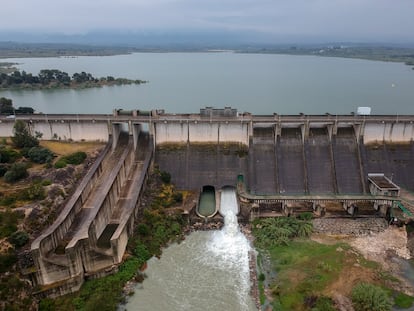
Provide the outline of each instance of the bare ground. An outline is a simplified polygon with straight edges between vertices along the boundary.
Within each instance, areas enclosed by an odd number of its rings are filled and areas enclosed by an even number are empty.
[[[346,242],[354,248],[347,252],[357,252],[362,255],[365,259],[376,262],[380,265],[382,271],[384,271],[392,275],[388,285],[392,288],[410,295],[414,295],[414,290],[412,285],[405,279],[401,275],[401,267],[393,260],[397,257],[408,259],[410,258],[410,253],[407,247],[407,234],[404,227],[400,227],[390,226],[384,231],[361,236],[336,236],[320,234],[313,236],[312,239],[320,243],[331,244],[339,242]],[[380,270],[376,271],[361,265],[357,262],[347,269],[343,271],[336,281],[330,286],[326,290],[325,294],[334,298],[337,304],[342,301],[343,307],[339,310],[352,310],[349,304],[347,305],[345,296],[349,296],[353,286],[359,282],[369,282],[376,283],[380,277]],[[392,279],[398,279],[398,281]]]

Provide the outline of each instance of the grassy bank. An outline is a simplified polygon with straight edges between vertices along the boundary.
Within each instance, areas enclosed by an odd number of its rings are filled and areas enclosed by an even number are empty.
[[[256,243],[260,247],[259,266],[262,272],[260,275],[262,279],[259,283],[262,303],[266,302],[272,305],[275,310],[302,311],[308,310],[317,311],[327,311],[336,310],[341,302],[355,305],[355,290],[361,284],[368,284],[375,294],[384,298],[384,305],[390,305],[394,304],[401,307],[406,307],[410,305],[413,298],[397,291],[399,280],[383,270],[377,263],[367,260],[350,246],[345,243],[320,244],[305,237],[297,237],[291,236],[287,239],[276,240],[274,236],[266,234],[269,230],[269,220],[265,228],[263,220],[254,222],[253,234],[259,239]],[[278,223],[275,229],[278,233],[286,237],[287,227]],[[389,308],[377,309],[373,305],[368,308],[359,310],[390,310]]]

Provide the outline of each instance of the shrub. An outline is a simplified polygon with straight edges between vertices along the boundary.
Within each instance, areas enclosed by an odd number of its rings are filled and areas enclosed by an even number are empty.
[[[260,273],[258,277],[258,281],[261,282],[263,282],[265,279],[265,275],[262,273]]]
[[[17,230],[17,225],[18,219],[23,218],[24,214],[20,212],[14,212],[9,209],[3,212],[0,212],[0,238],[8,237],[9,236],[14,232]]]
[[[361,311],[386,311],[391,310],[392,304],[391,300],[386,292],[381,288],[372,284],[364,283],[358,283],[352,290],[351,296],[353,304],[356,310]]]
[[[32,147],[28,152],[28,156],[30,159],[32,161],[36,163],[45,163],[50,162],[53,158],[54,154],[48,149],[43,147]]]
[[[8,195],[6,196],[2,196],[0,199],[0,205],[5,206],[10,206],[16,202],[17,198],[16,199],[15,195]]]
[[[17,231],[10,235],[10,236],[8,239],[11,244],[18,248],[23,246],[28,242],[29,238],[28,234],[24,231]]]
[[[52,181],[50,179],[46,179],[44,180],[40,183],[44,186],[48,186],[52,184]]]
[[[336,309],[333,302],[330,298],[321,296],[323,297],[321,297],[318,298],[315,305],[311,310],[312,311],[335,311]]]
[[[10,269],[17,261],[17,257],[13,250],[11,249],[10,249],[6,252],[2,252],[0,255],[0,273],[3,273],[10,270]]]
[[[57,160],[55,164],[54,163],[54,167],[58,169],[63,168],[67,166],[67,161],[66,163],[65,159],[61,158],[62,159]]]
[[[82,163],[83,163],[87,156],[85,152],[76,152],[62,157],[58,160],[56,162],[54,165],[55,168],[60,169],[58,168],[63,168],[67,166],[67,164],[78,165]]]
[[[0,147],[0,163],[12,163],[16,161],[20,156],[20,154],[16,151],[12,149],[8,148]]]
[[[293,217],[280,217],[276,218],[269,218],[261,220],[255,220],[253,228],[253,232],[256,238],[255,241],[256,245],[260,248],[266,248],[270,246],[283,245],[287,245],[292,238],[299,237],[306,237],[310,235],[313,229],[312,222],[305,220],[301,220],[297,218]]]
[[[10,183],[13,182],[17,181],[28,176],[27,169],[27,165],[24,163],[14,163],[10,168],[5,174],[4,177],[5,181]]]
[[[395,297],[394,299],[395,305],[399,308],[407,309],[411,307],[414,301],[414,297],[407,295],[403,293],[398,293]]]
[[[160,174],[161,181],[166,184],[169,184],[171,181],[171,177],[170,173],[163,171],[161,171]]]
[[[22,200],[28,200],[32,201],[35,200],[43,200],[46,196],[45,190],[44,189],[41,183],[33,183],[32,185],[27,188],[20,194],[19,198]]]
[[[152,256],[148,249],[142,242],[138,241],[138,242],[134,250],[134,254],[138,260],[139,261],[139,265],[141,266],[148,260],[152,257]]]
[[[79,164],[83,163],[87,156],[85,152],[76,152],[71,154],[70,154],[63,157],[67,164],[79,165]]]
[[[142,223],[137,226],[137,231],[139,234],[143,236],[147,236],[148,235],[150,231],[149,227],[145,224]]]
[[[181,203],[183,200],[183,194],[180,192],[174,192],[173,196],[173,200],[177,203]]]

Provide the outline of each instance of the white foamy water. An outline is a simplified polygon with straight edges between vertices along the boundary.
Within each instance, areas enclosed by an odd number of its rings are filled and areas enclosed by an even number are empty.
[[[234,280],[234,285],[237,289],[240,306],[241,310],[248,310],[248,302],[252,301],[249,296],[250,288],[249,259],[250,244],[244,235],[240,232],[237,218],[238,206],[236,195],[234,189],[223,189],[221,195],[220,212],[224,217],[224,225],[223,229],[212,233],[212,238],[207,244],[207,251],[217,258],[222,264],[224,268],[231,270],[238,270],[238,274],[239,278]]]
[[[197,310],[220,311],[248,311],[257,310],[254,303],[249,294],[250,286],[248,252],[250,248],[249,242],[239,230],[237,222],[237,203],[235,194],[233,190],[226,190],[222,192],[221,203],[221,212],[225,218],[225,225],[221,231],[195,232],[188,236],[182,243],[173,245],[164,250],[161,259],[153,258],[149,261],[146,272],[147,278],[143,283],[136,286],[135,293],[125,306],[120,307],[121,310],[160,311],[168,310],[175,311]]]

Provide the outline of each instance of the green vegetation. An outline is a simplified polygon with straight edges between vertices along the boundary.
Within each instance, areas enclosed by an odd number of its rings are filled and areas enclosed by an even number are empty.
[[[12,183],[24,178],[28,176],[27,167],[28,167],[26,163],[15,163],[11,165],[11,166],[4,175],[3,179],[7,182]]]
[[[5,211],[0,211],[0,238],[8,237],[9,236],[13,233],[17,231],[17,226],[18,220],[23,218],[24,217],[23,213],[11,211],[10,209],[6,209]]]
[[[400,308],[409,308],[413,305],[414,301],[414,297],[407,295],[403,293],[397,293],[394,298],[394,302],[397,307]]]
[[[66,167],[68,164],[77,165],[83,163],[87,156],[85,152],[76,152],[62,157],[56,161],[56,162],[54,166],[59,169],[60,168]]]
[[[17,70],[10,74],[4,73],[0,73],[0,89],[23,89],[27,88],[34,89],[65,88],[94,87],[98,87],[106,85],[114,85],[137,84],[145,83],[147,81],[139,80],[133,80],[122,78],[115,78],[111,76],[98,78],[93,77],[92,74],[84,72],[79,73],[75,73],[70,77],[68,73],[55,69],[42,69],[38,75],[33,75],[24,71],[19,71]]]
[[[14,108],[12,104],[12,100],[4,97],[1,97],[0,100],[0,114],[14,115],[17,114],[32,114],[34,113],[34,109],[30,107],[24,107]]]
[[[345,254],[337,252],[338,245],[325,245],[316,243],[309,240],[298,240],[291,241],[289,245],[281,245],[275,246],[269,249],[273,264],[278,274],[277,279],[271,284],[271,290],[275,298],[275,305],[279,304],[282,310],[306,310],[306,307],[312,307],[321,299],[325,297],[320,294],[326,286],[335,280],[339,275],[342,270],[345,260]],[[309,303],[305,305],[306,300]]]
[[[55,155],[48,149],[43,147],[32,147],[28,152],[28,156],[32,162],[43,164],[44,163],[50,163]],[[86,158],[86,153],[85,156]]]
[[[10,235],[10,236],[8,239],[10,243],[14,245],[17,248],[24,246],[28,241],[29,239],[29,235],[24,231],[17,231]]]
[[[13,163],[22,156],[18,152],[17,151],[7,147],[3,145],[0,145],[0,163]]]
[[[10,247],[7,251],[0,253],[0,273],[3,273],[9,271],[17,261],[17,257],[13,249],[11,248]]]
[[[359,311],[386,311],[391,310],[392,305],[392,301],[389,297],[386,291],[379,287],[371,284],[365,283],[359,283],[353,288],[351,296],[353,304],[355,309]]]
[[[14,136],[12,137],[12,141],[15,147],[18,148],[30,148],[35,147],[39,145],[39,142],[36,137],[35,137],[31,135],[26,123],[20,120],[16,120],[15,124],[14,125]]]
[[[171,180],[171,176],[170,173],[163,171],[161,173],[160,171],[160,176],[163,183],[168,184],[169,184]]]
[[[253,231],[256,246],[259,250],[258,263],[259,270],[263,273],[258,275],[258,280],[261,304],[267,299],[264,295],[265,278],[273,298],[272,305],[274,310],[303,311],[310,310],[331,311],[335,310],[333,300],[327,295],[332,289],[341,288],[343,295],[348,295],[354,304],[355,310],[365,311],[390,310],[393,303],[391,296],[392,292],[394,296],[394,303],[399,307],[408,307],[412,305],[414,298],[389,289],[384,289],[392,283],[397,285],[399,281],[381,270],[377,263],[368,261],[352,249],[348,244],[340,243],[329,245],[317,243],[306,238],[310,233],[309,224],[309,215],[304,215],[299,218],[288,217],[254,220],[253,225]],[[262,257],[266,254],[270,259],[270,267],[264,267]],[[371,282],[372,278],[376,280],[377,285],[365,283],[356,284],[364,280]],[[269,270],[276,271],[277,277],[273,277]],[[357,264],[359,270],[354,270]]]
[[[258,219],[253,222],[253,230],[256,239],[255,242],[257,247],[263,249],[279,245],[288,245],[293,237],[308,237],[312,232],[312,224],[309,219],[298,218],[294,217],[277,217],[275,218]]]

